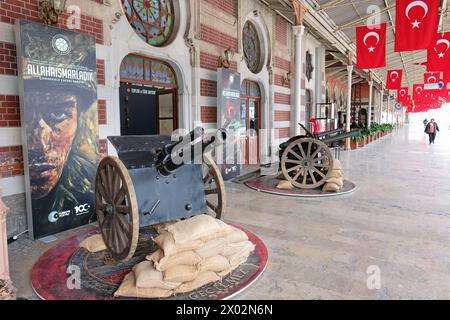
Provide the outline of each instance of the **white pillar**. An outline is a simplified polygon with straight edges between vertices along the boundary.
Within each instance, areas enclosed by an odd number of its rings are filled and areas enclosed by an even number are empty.
[[[373,80],[370,80],[369,83],[369,105],[367,117],[367,127],[370,127],[371,125],[372,112],[373,96],[373,84],[374,84]]]
[[[4,204],[2,200],[2,193],[0,188],[0,300],[9,300],[15,298],[15,294],[14,289],[10,280],[9,267],[8,253],[7,242],[6,217],[9,211],[9,210]]]
[[[301,96],[302,90],[301,86],[302,82],[303,67],[302,56],[302,37],[305,29],[303,25],[298,25],[293,27],[295,38],[295,72],[294,105],[294,121],[293,125],[294,131],[294,135],[300,135],[300,128],[299,124],[301,121]]]
[[[386,116],[386,121],[384,122],[389,123],[389,115],[390,99],[391,97],[388,93],[387,100]]]
[[[349,132],[351,131],[351,127],[350,129],[351,123],[351,113],[352,85],[352,79],[353,65],[349,65],[347,66],[348,76],[348,81],[347,98],[347,102],[346,121],[346,131]]]
[[[381,124],[382,122],[383,105],[383,101],[384,95],[383,90],[380,90],[380,106],[379,115],[378,124]]]

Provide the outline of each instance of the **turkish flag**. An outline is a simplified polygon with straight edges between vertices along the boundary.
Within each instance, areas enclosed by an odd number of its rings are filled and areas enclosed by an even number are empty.
[[[387,76],[386,85],[386,89],[394,90],[400,88],[402,83],[403,70],[399,69],[401,70],[389,70]]]
[[[424,73],[424,83],[429,84],[438,83],[440,80],[440,73],[438,72],[427,72],[429,73]]]
[[[423,100],[424,90],[424,85],[422,84],[418,84],[413,86],[413,100],[418,103],[419,103]]]
[[[449,70],[450,66],[450,32],[442,34],[436,34],[433,39],[432,43],[428,49],[428,54],[427,71],[438,72],[445,71]]]
[[[395,43],[395,52],[426,49],[431,46],[434,36],[438,30],[439,0],[396,0],[396,20]]]
[[[450,101],[450,90],[446,89],[445,92],[446,93],[444,98],[448,104]]]
[[[398,91],[397,98],[398,102],[403,103],[405,103],[407,100],[409,96],[408,91],[409,91],[408,87],[401,87]]]
[[[357,67],[359,69],[369,69],[378,68],[386,66],[386,23],[378,25],[356,27]]]

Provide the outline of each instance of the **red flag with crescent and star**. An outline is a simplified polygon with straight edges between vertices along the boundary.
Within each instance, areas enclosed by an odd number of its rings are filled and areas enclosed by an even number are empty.
[[[395,52],[419,50],[426,49],[431,47],[433,39],[438,30],[439,2],[438,0],[396,0],[396,20],[395,43]]]
[[[450,32],[442,34],[436,34],[433,39],[432,43],[428,49],[428,53],[427,55],[428,59],[427,64],[427,71],[432,72],[437,72],[446,71],[450,69]]]
[[[440,73],[438,72],[427,72],[429,73],[424,73],[424,83],[426,84],[430,84],[439,83],[440,79]]]
[[[378,25],[364,26],[356,27],[357,67],[359,69],[369,69],[378,68],[386,66],[386,23]]]
[[[409,95],[409,91],[408,87],[401,87],[398,91],[397,98],[398,102],[403,103],[405,103],[408,99]]]
[[[387,74],[386,87],[386,89],[391,90],[399,89],[401,87],[403,74],[403,70],[399,69],[400,70],[389,70]]]
[[[413,99],[415,102],[416,103],[421,103],[423,99],[424,91],[424,85],[422,84],[415,84],[417,85],[413,85]]]

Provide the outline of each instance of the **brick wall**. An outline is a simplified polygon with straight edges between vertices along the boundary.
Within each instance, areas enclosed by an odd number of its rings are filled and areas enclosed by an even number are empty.
[[[106,125],[107,123],[106,104],[106,100],[98,100],[98,121],[100,125]]]
[[[201,79],[200,82],[200,88],[201,96],[216,97],[217,97],[217,82],[215,81],[203,79]]]
[[[238,51],[237,46],[237,38],[221,32],[211,27],[201,23],[200,34],[201,32],[201,39],[206,42],[219,46],[223,48],[231,48],[236,52]]]
[[[275,110],[275,121],[290,121],[290,116],[291,112],[289,111],[283,111]]]
[[[5,147],[0,147],[0,178],[3,178],[16,176],[20,176],[24,174],[24,169],[22,147],[20,146],[9,146]]]
[[[40,22],[38,15],[38,0],[10,0],[6,1],[2,0],[0,3],[0,22],[6,22],[4,23],[14,24],[16,19],[20,19],[38,22]],[[81,15],[80,29],[75,31],[94,36],[98,44],[103,44],[103,24],[102,20],[91,17],[87,15]],[[70,14],[64,13],[59,17],[59,21],[56,27],[67,29],[67,20]]]
[[[4,95],[0,95],[0,127],[20,127],[21,123],[20,122],[20,108],[19,97],[17,96]]]
[[[278,128],[280,129],[275,129],[275,136],[279,138],[280,139],[282,139],[290,137],[290,128]]]
[[[108,147],[107,140],[105,139],[100,139],[99,141],[99,145],[100,159],[102,159],[106,156],[108,155]]]
[[[277,42],[283,45],[287,45],[288,26],[290,25],[281,17],[282,16],[277,15],[276,20],[276,31],[275,35],[276,39]]]
[[[289,72],[291,70],[290,61],[287,60],[279,57],[274,57],[274,66],[277,68],[282,69]]]
[[[100,85],[105,85],[105,64],[104,60],[97,59],[97,83]]]
[[[219,56],[218,56],[204,52],[200,52],[200,67],[205,69],[212,70],[217,70]],[[231,64],[230,69],[236,71],[237,71],[237,64],[234,60]]]
[[[11,43],[4,42],[0,42],[0,74],[7,75],[17,75],[17,63],[16,56],[17,56],[15,44]]]
[[[275,95],[275,99],[274,99],[276,104],[280,104],[289,105],[291,104],[291,95],[280,93],[276,92]]]
[[[201,107],[201,121],[204,123],[216,123],[217,121],[217,107],[215,106],[205,106]]]
[[[238,8],[238,0],[204,0],[205,2],[210,4],[214,6],[214,7],[227,13],[233,16],[237,16]]]

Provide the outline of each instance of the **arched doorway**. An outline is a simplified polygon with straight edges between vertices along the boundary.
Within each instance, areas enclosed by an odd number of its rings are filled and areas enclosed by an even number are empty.
[[[124,58],[121,65],[120,72],[120,103],[121,135],[170,135],[179,127],[178,114],[178,88],[175,73],[171,66],[162,61],[132,54]]]
[[[243,164],[259,164],[259,143],[258,134],[261,127],[261,92],[258,83],[247,80],[244,80],[241,86],[241,123],[245,125],[245,137],[241,137],[241,160]]]

